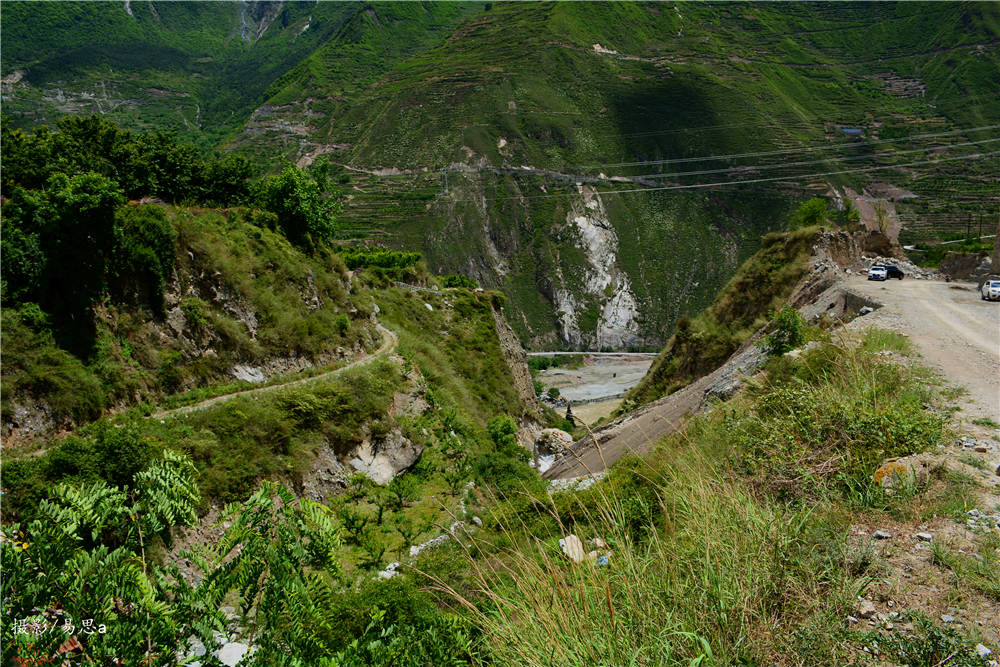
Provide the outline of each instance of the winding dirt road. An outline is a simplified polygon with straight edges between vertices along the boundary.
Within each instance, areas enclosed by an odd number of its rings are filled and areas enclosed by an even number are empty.
[[[317,375],[290,381],[284,383],[244,390],[207,399],[191,405],[155,413],[150,417],[159,419],[178,416],[206,408],[216,404],[230,400],[236,397],[256,395],[320,381],[348,370],[367,363],[387,352],[393,351],[398,343],[398,338],[395,333],[379,324],[375,324],[377,328],[383,335],[383,341],[379,348],[374,352],[354,360],[344,366]]]
[[[936,370],[949,384],[963,387],[969,392],[958,399],[963,415],[973,418],[989,418],[1000,424],[1000,303],[981,301],[975,284],[912,280],[871,282],[861,278],[854,278],[845,282],[848,288],[884,304],[876,312],[854,320],[847,327],[848,331],[877,326],[906,334],[923,358],[926,365]]]

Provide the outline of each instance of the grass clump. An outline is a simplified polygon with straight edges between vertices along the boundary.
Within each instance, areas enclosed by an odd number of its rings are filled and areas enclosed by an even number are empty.
[[[912,345],[907,336],[903,334],[878,328],[870,328],[866,330],[862,339],[862,346],[866,352],[875,353],[885,351],[909,354],[912,350]]]

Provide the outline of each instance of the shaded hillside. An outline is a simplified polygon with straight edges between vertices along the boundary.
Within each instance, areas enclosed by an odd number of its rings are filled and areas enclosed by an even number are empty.
[[[4,110],[17,125],[25,127],[54,122],[63,114],[102,113],[127,126],[143,129],[171,130],[210,148],[245,121],[251,110],[265,100],[265,89],[336,33],[356,8],[342,3],[222,2],[158,2],[82,3],[17,2],[3,6],[4,24],[3,92]]]
[[[511,300],[512,322],[524,340],[534,346],[609,347],[648,346],[663,343],[681,315],[698,313],[754,249],[761,233],[781,228],[793,202],[848,185],[859,191],[875,179],[912,189],[922,196],[897,202],[901,214],[920,215],[935,207],[983,206],[997,195],[984,192],[997,158],[964,160],[970,152],[996,150],[995,129],[973,130],[1000,120],[997,79],[997,11],[989,5],[677,5],[589,5],[549,3],[494,6],[470,19],[439,45],[402,61],[367,88],[320,100],[327,83],[303,74],[275,96],[265,122],[251,122],[233,144],[238,150],[275,151],[306,162],[321,154],[346,166],[345,232],[402,246],[420,244],[433,269],[468,274],[484,285],[503,289]],[[309,134],[284,132],[281,123],[291,123]],[[957,144],[950,152],[930,149]]]
[[[819,232],[818,228],[812,227],[786,233],[772,233],[762,238],[762,249],[744,263],[707,309],[694,318],[684,318],[644,378],[625,395],[622,412],[627,412],[630,406],[640,405],[669,394],[717,368],[760,328],[765,325],[769,316],[783,305],[799,281],[808,271],[808,260]]]
[[[464,274],[507,294],[512,324],[524,342],[537,347],[659,347],[683,315],[698,313],[751,253],[763,233],[783,228],[788,212],[809,196],[829,194],[839,206],[853,188],[860,200],[882,200],[904,223],[903,238],[934,238],[990,210],[999,199],[996,189],[1000,12],[987,3],[677,4],[486,3],[482,4],[278,4],[208,7],[174,3],[169,12],[205,12],[197,30],[135,8],[131,17],[119,6],[100,6],[84,14],[101,36],[108,16],[123,27],[98,59],[63,25],[35,24],[45,36],[32,62],[19,32],[3,73],[24,66],[23,78],[4,84],[5,106],[27,125],[59,98],[47,78],[46,62],[63,62],[55,33],[86,56],[64,76],[70,88],[100,100],[95,87],[115,79],[97,65],[145,44],[168,45],[181,55],[117,61],[116,70],[171,84],[130,89],[124,111],[151,125],[179,127],[165,109],[215,114],[211,123],[183,122],[186,132],[276,168],[278,155],[304,165],[324,154],[346,194],[342,235],[422,251],[434,272]],[[254,38],[244,39],[243,19],[253,19]],[[160,104],[161,88],[174,96]]]

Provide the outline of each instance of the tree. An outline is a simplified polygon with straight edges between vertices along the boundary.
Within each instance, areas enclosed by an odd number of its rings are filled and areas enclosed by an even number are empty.
[[[210,616],[183,605],[191,592],[182,579],[171,579],[148,560],[147,551],[151,538],[176,524],[192,525],[196,520],[195,507],[198,501],[194,466],[186,457],[167,451],[136,477],[131,487],[110,486],[102,481],[87,485],[60,484],[51,491],[50,498],[39,502],[38,517],[23,527],[18,524],[4,525],[0,542],[0,561],[4,574],[3,588],[5,621],[2,625],[2,644],[24,660],[47,659],[61,651],[64,658],[71,659],[70,653],[79,651],[95,664],[175,665],[177,639],[195,633],[195,617],[205,619]],[[38,634],[18,632],[17,625],[26,621],[47,630]],[[92,634],[83,630],[82,621],[92,620]],[[73,641],[78,648],[68,651]]]
[[[59,172],[50,177],[31,224],[40,235],[46,263],[39,302],[66,325],[71,320],[76,327],[86,327],[86,312],[106,287],[107,266],[115,244],[115,211],[124,201],[124,196],[116,183],[101,175],[94,172],[72,176]]]
[[[889,212],[886,202],[880,201],[876,203],[874,208],[876,217],[876,221],[879,231],[884,234],[886,230],[889,219]]]
[[[322,197],[319,185],[303,171],[293,166],[288,166],[278,175],[267,180],[261,188],[258,197],[261,207],[277,215],[277,225],[285,236],[292,242],[300,246],[309,247],[332,240],[337,228],[335,215],[339,210],[339,202]]]
[[[388,486],[388,491],[392,495],[394,507],[399,510],[419,498],[419,491],[417,479],[409,475],[403,474],[393,479]]]
[[[769,354],[776,356],[797,348],[805,341],[805,323],[798,311],[793,306],[787,306],[774,314],[770,323],[771,332],[765,336],[764,345]]]
[[[802,204],[798,210],[793,214],[788,229],[793,230],[827,223],[829,219],[828,214],[828,205],[826,200],[821,198],[813,198]]]
[[[860,214],[856,206],[850,200],[846,200],[843,209],[838,212],[837,216],[838,224],[844,227],[849,231],[856,229],[860,222]]]
[[[297,497],[281,485],[264,481],[259,491],[241,505],[234,504],[227,508],[223,520],[232,522],[224,537],[215,545],[209,547],[199,561],[207,575],[203,585],[209,593],[211,606],[221,604],[227,596],[237,595],[243,615],[242,622],[248,630],[246,641],[257,648],[240,663],[249,666],[304,664],[301,660],[321,653],[324,648],[320,638],[330,633],[332,620],[326,612],[327,603],[333,595],[332,581],[339,576],[339,564],[334,554],[341,541],[332,511],[322,504]]]

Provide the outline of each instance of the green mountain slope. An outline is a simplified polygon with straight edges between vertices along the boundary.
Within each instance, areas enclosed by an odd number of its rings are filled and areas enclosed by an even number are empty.
[[[923,216],[933,208],[964,219],[964,208],[988,206],[998,195],[989,178],[998,161],[954,160],[966,152],[995,150],[995,128],[962,132],[998,123],[998,11],[992,5],[822,5],[663,5],[538,3],[495,6],[474,16],[440,44],[403,61],[365,89],[317,104],[327,83],[302,75],[274,96],[266,128],[251,123],[233,144],[239,151],[276,152],[306,162],[321,154],[348,167],[351,184],[344,222],[353,235],[378,238],[391,245],[420,246],[435,270],[465,273],[511,297],[512,319],[524,341],[536,346],[623,347],[664,343],[680,315],[699,312],[758,245],[761,233],[781,228],[792,203],[848,185],[859,191],[872,181],[888,182],[923,195],[897,207],[901,216]],[[935,155],[928,146],[977,143]],[[728,182],[756,179],[763,183],[735,188]],[[311,131],[282,132],[282,123]],[[915,162],[920,169],[884,169]]]
[[[789,212],[807,197],[829,194],[836,200],[892,197],[906,238],[934,237],[996,207],[996,126],[1000,121],[1000,9],[987,3],[716,4],[468,3],[271,4],[202,6],[172,3],[166,11],[112,6],[80,12],[100,34],[112,8],[122,29],[101,53],[130,64],[116,80],[92,53],[67,75],[91,109],[109,79],[131,91],[111,114],[134,114],[150,125],[176,128],[275,167],[279,157],[306,164],[323,155],[336,164],[346,196],[342,235],[421,250],[435,272],[465,274],[508,295],[511,321],[524,342],[537,347],[657,347],[667,340],[681,315],[698,313],[760,244],[760,235],[782,228]],[[22,125],[74,105],[60,101],[52,64],[69,58],[48,36],[31,64],[29,49],[19,45],[5,55],[4,75],[24,70],[21,80],[4,84],[5,106]],[[139,44],[174,49],[174,56],[126,59]],[[167,17],[200,12],[200,24]],[[80,37],[60,23],[70,46]]]
[[[65,113],[101,113],[126,126],[173,131],[211,147],[244,122],[250,111],[264,100],[266,88],[334,34],[354,14],[354,6],[338,3],[224,2],[202,3],[188,2],[78,3],[21,2],[4,4],[4,110],[16,124],[27,126],[52,122]]]

